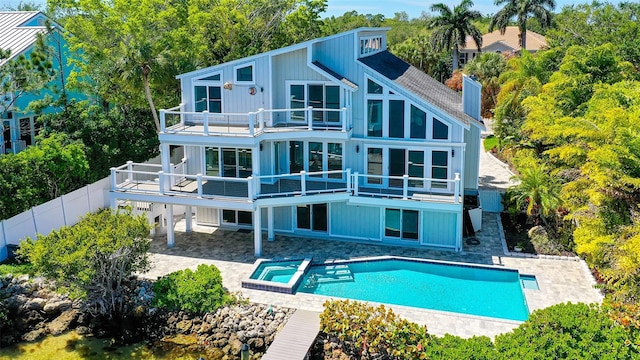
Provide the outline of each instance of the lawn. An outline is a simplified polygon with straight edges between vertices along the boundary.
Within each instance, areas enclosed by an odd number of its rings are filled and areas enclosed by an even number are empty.
[[[483,141],[485,151],[490,152],[493,148],[497,148],[499,141],[494,135],[488,135]]]

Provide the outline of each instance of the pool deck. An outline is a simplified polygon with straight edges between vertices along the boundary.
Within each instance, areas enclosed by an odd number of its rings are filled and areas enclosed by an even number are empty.
[[[483,213],[483,230],[476,233],[481,245],[465,246],[463,252],[459,253],[421,248],[405,248],[394,246],[364,244],[352,242],[277,235],[274,241],[263,240],[263,258],[302,258],[311,256],[314,260],[353,259],[387,255],[499,266],[519,270],[521,274],[536,275],[540,290],[524,290],[530,311],[565,302],[601,302],[602,298],[598,290],[593,288],[594,281],[584,261],[568,260],[558,260],[514,257],[505,255],[498,228],[498,217],[496,213]],[[154,279],[174,271],[186,268],[194,269],[200,264],[214,264],[221,270],[224,285],[232,292],[239,292],[254,302],[318,312],[323,310],[322,303],[329,298],[318,295],[299,293],[291,295],[241,288],[241,282],[250,277],[256,259],[253,254],[253,234],[195,226],[191,235],[184,232],[185,223],[181,220],[176,226],[176,246],[170,249],[166,247],[166,235],[158,235],[153,239],[151,253],[152,269],[143,276]],[[440,335],[447,333],[464,337],[479,335],[494,336],[511,330],[521,323],[514,321],[391,305],[394,311],[412,321],[427,325],[430,333]]]

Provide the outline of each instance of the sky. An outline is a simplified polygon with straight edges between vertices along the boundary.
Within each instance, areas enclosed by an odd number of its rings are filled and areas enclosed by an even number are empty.
[[[327,0],[328,5],[327,10],[322,17],[339,16],[349,11],[354,10],[362,14],[383,14],[385,17],[392,18],[396,12],[404,11],[408,14],[409,18],[416,18],[420,16],[423,11],[427,11],[432,4],[442,2],[450,6],[457,5],[460,1],[447,1],[443,0],[433,1],[405,0]],[[493,14],[500,8],[492,4],[494,0],[475,0],[473,9],[479,11],[483,14]],[[563,6],[578,3],[590,3],[590,0],[582,0],[578,2],[563,0],[556,0],[556,11],[559,11]],[[0,0],[0,9],[8,7],[16,7],[22,0]],[[29,2],[44,5],[47,0],[24,0],[24,2]],[[609,0],[607,1],[616,4],[624,0]]]

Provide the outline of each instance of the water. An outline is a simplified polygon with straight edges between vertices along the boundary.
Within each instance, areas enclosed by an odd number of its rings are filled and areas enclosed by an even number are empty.
[[[517,271],[460,266],[398,260],[385,260],[369,262],[356,262],[335,266],[313,266],[305,276],[297,291],[307,293],[430,309],[506,319],[524,321],[528,319],[528,310],[522,289],[519,275]]]
[[[268,262],[264,262],[258,266],[258,267],[253,273],[250,278],[256,280],[261,280],[282,283],[288,283],[297,270],[302,261],[298,260],[296,261]]]
[[[215,356],[196,350],[192,343],[196,340],[189,339],[185,336],[178,336],[170,342],[159,343],[152,346],[143,343],[120,347],[113,347],[108,339],[99,339],[91,337],[84,337],[72,331],[58,336],[48,336],[36,342],[28,343],[22,343],[0,349],[0,360],[100,360],[104,359],[115,360],[144,360],[162,360],[166,359],[183,360],[197,359],[202,356],[207,359],[220,359],[222,356]]]

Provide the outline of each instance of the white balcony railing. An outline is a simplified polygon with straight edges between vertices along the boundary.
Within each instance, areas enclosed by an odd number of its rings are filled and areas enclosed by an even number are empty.
[[[191,112],[183,111],[183,105],[169,109],[160,110],[160,117],[161,133],[169,133],[209,135],[244,136],[254,137],[263,133],[303,130],[323,130],[348,131],[352,127],[347,108],[335,109],[309,107],[297,109],[259,109],[255,112],[241,113],[227,113]]]
[[[175,170],[184,169],[184,163],[173,166],[172,173],[150,170],[161,166],[129,162],[121,167],[111,169],[111,191],[163,195],[182,196],[198,198],[225,198],[230,200],[251,201],[263,198],[298,196],[333,193],[345,193],[351,196],[389,198],[408,200],[442,202],[459,204],[462,200],[460,185],[460,177],[457,172],[454,179],[440,179],[403,176],[386,176],[352,173],[350,169],[337,171],[307,172],[303,171],[299,173],[275,175],[253,176],[241,178],[186,174]]]

